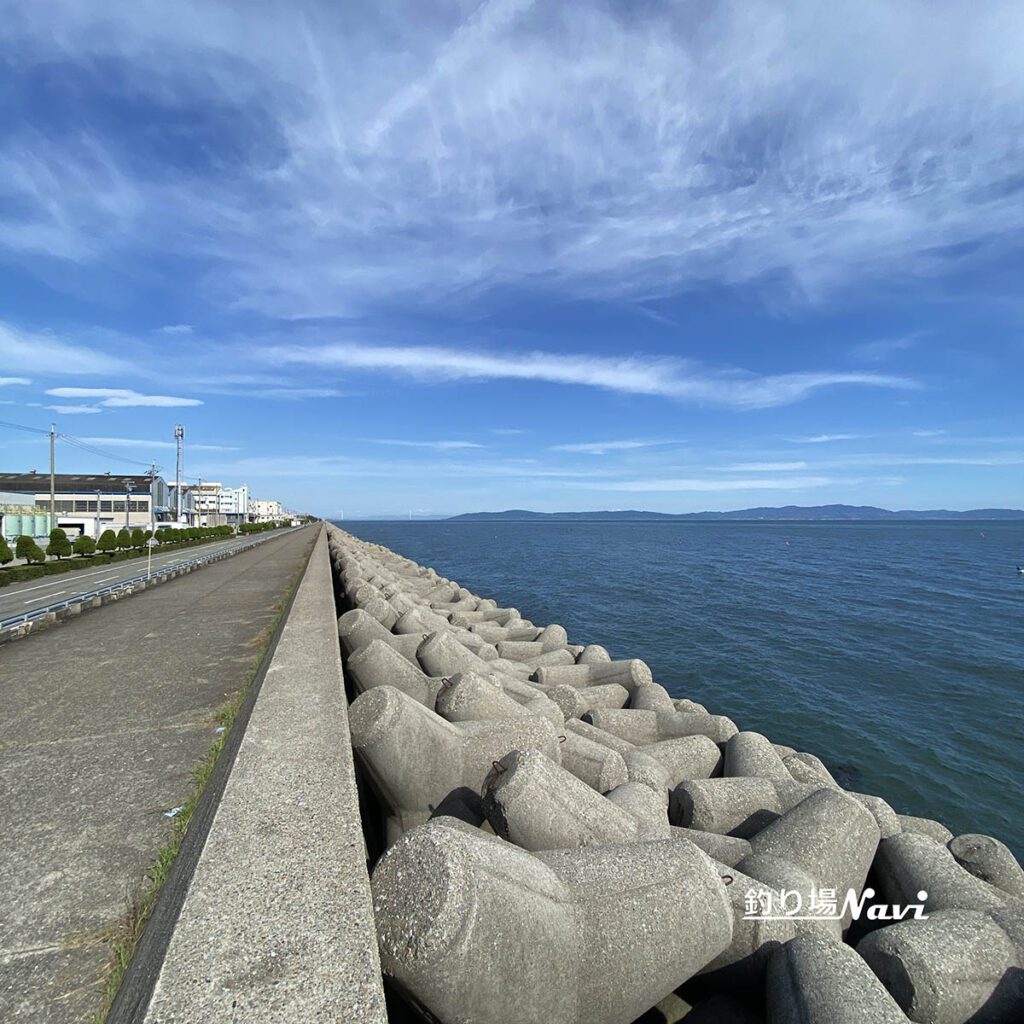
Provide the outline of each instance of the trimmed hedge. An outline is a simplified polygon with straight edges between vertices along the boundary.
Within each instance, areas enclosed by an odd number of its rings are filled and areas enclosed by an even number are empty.
[[[146,557],[146,550],[131,549],[124,551],[116,551],[110,554],[98,554],[91,556],[77,556],[67,560],[48,561],[42,564],[22,565],[5,568],[0,568],[0,588],[10,585],[47,576],[56,575],[127,560]],[[184,540],[174,543],[164,543],[159,546],[162,551],[198,546],[216,539],[222,539],[223,533],[191,540]],[[207,530],[221,530],[220,526],[210,528],[193,528]],[[184,533],[192,531],[180,530],[175,533]]]

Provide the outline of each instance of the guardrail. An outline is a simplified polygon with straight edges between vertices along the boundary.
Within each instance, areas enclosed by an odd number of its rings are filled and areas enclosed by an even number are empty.
[[[213,552],[181,562],[176,562],[156,570],[115,583],[105,587],[78,594],[66,599],[33,609],[0,620],[0,631],[30,622],[78,604],[93,600],[167,575],[174,572],[204,564],[218,557],[249,550],[275,537],[282,535],[276,531],[249,543]]]

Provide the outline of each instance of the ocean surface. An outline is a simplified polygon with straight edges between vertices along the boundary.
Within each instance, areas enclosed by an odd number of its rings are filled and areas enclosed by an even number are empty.
[[[1024,563],[1024,522],[901,523],[468,523],[346,522],[338,524],[358,537],[382,544],[541,624],[563,623],[574,643],[601,642],[615,658],[642,657],[672,695],[694,699],[775,741],[818,754],[847,788],[884,797],[897,811],[938,819],[953,831],[995,834],[1021,858],[1024,848],[1024,579],[1015,569]]]

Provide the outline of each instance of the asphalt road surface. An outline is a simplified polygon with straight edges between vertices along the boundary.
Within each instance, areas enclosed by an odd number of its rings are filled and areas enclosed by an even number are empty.
[[[147,573],[147,562],[146,558],[135,558],[101,566],[28,581],[0,589],[0,621],[109,586]],[[256,541],[264,541],[291,532],[293,527],[253,535],[233,537],[227,540],[210,542],[167,553],[158,553],[159,549],[154,550],[151,568],[153,572],[187,562],[199,557],[244,546]]]

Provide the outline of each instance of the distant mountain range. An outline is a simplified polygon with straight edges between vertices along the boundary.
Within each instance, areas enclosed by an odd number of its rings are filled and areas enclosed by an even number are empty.
[[[467,513],[447,518],[449,522],[495,521],[512,522],[555,521],[805,521],[827,520],[831,521],[956,520],[1024,520],[1024,510],[991,508],[962,511],[940,510],[889,510],[871,506],[833,505],[762,507],[723,512],[711,511],[677,514],[632,510],[618,511],[558,512],[548,513],[525,510]]]

